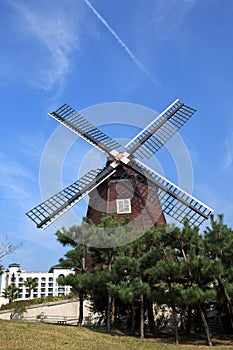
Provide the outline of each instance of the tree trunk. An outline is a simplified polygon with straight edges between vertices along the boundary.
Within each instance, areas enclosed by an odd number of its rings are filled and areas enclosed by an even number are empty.
[[[187,316],[187,321],[185,327],[186,327],[185,329],[185,333],[186,335],[190,335],[191,331],[192,314],[192,309],[189,305],[188,307]]]
[[[174,306],[172,306],[173,322],[174,326],[175,340],[175,344],[178,345],[179,343],[178,332],[178,328],[177,315],[176,310]]]
[[[110,294],[108,294],[108,298],[107,313],[107,333],[110,333],[111,331],[111,312],[112,298]]]
[[[212,347],[213,345],[212,343],[210,330],[204,313],[203,310],[203,309],[200,303],[198,303],[198,310],[201,316],[204,326],[206,334],[207,335],[208,345]]]
[[[142,293],[140,296],[140,338],[143,339],[144,337],[144,297]]]
[[[83,318],[83,293],[79,293],[79,316],[77,326],[80,327],[82,326]]]
[[[147,307],[148,321],[150,332],[153,333],[154,336],[156,336],[156,327],[154,317],[153,307],[153,303],[151,301],[147,301]]]
[[[231,301],[231,299],[229,295],[220,278],[219,277],[218,281],[224,293],[226,299],[228,312],[230,317],[231,324],[232,330],[233,328],[233,307]]]
[[[78,324],[77,322],[78,327],[80,327],[82,326],[83,318],[83,308],[84,300],[84,296],[83,292],[79,292],[79,313]],[[81,272],[83,275],[86,271],[86,265],[85,267],[86,261],[87,248],[88,247],[84,246],[85,251],[84,256],[82,259],[82,265]]]
[[[132,303],[132,307],[131,311],[132,309],[131,320],[132,324],[131,325],[131,334],[133,335],[135,331],[135,313],[136,315],[135,310],[135,305],[133,301]]]
[[[112,298],[111,313],[111,324],[114,325],[115,325],[115,299],[113,296]]]
[[[112,301],[112,297],[109,293],[108,295],[108,299],[107,310],[107,333],[110,333],[111,331],[111,313]],[[111,253],[108,257],[108,270],[110,273],[112,268],[111,264],[112,258]]]

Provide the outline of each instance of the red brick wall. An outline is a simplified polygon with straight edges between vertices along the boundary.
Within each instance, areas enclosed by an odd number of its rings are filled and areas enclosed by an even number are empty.
[[[121,165],[117,169],[116,173],[110,178],[101,184],[89,194],[90,198],[87,213],[87,218],[92,220],[95,224],[99,224],[101,220],[102,215],[108,213],[116,213],[117,210],[116,205],[116,199],[124,199],[128,198],[131,199],[131,214],[117,214],[117,217],[122,218],[128,216],[130,221],[133,221],[136,228],[140,229],[144,229],[149,226],[157,226],[162,223],[166,222],[163,214],[161,208],[157,193],[157,188],[148,184],[145,178],[144,178],[125,166]]]

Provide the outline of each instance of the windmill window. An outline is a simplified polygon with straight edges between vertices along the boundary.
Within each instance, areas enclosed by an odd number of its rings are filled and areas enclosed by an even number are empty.
[[[131,213],[131,203],[130,199],[118,199],[116,200],[117,208],[117,214]]]

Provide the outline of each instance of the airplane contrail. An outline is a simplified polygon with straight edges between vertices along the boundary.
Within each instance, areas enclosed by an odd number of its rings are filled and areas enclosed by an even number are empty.
[[[108,23],[100,14],[91,3],[87,0],[83,0],[86,4],[100,21],[107,29],[113,36],[121,46],[126,52],[133,61],[148,78],[155,83],[158,84],[158,82],[157,81],[147,69],[144,65],[137,57],[121,39],[117,34],[111,27]]]

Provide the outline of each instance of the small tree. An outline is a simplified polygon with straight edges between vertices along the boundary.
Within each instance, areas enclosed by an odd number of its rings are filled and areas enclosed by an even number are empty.
[[[7,299],[8,299],[9,303],[14,302],[15,298],[16,300],[18,296],[18,291],[19,291],[17,287],[13,284],[11,285],[10,285],[6,288],[4,290],[2,294],[3,297]]]
[[[11,319],[15,319],[22,318],[23,316],[23,314],[27,312],[26,307],[26,306],[21,303],[16,301],[14,304],[14,306],[12,310],[11,317],[10,315]]]
[[[35,278],[29,277],[27,277],[25,282],[24,280],[24,285],[27,289],[28,287],[28,298],[32,297],[31,296],[31,292],[38,286],[38,284]]]

